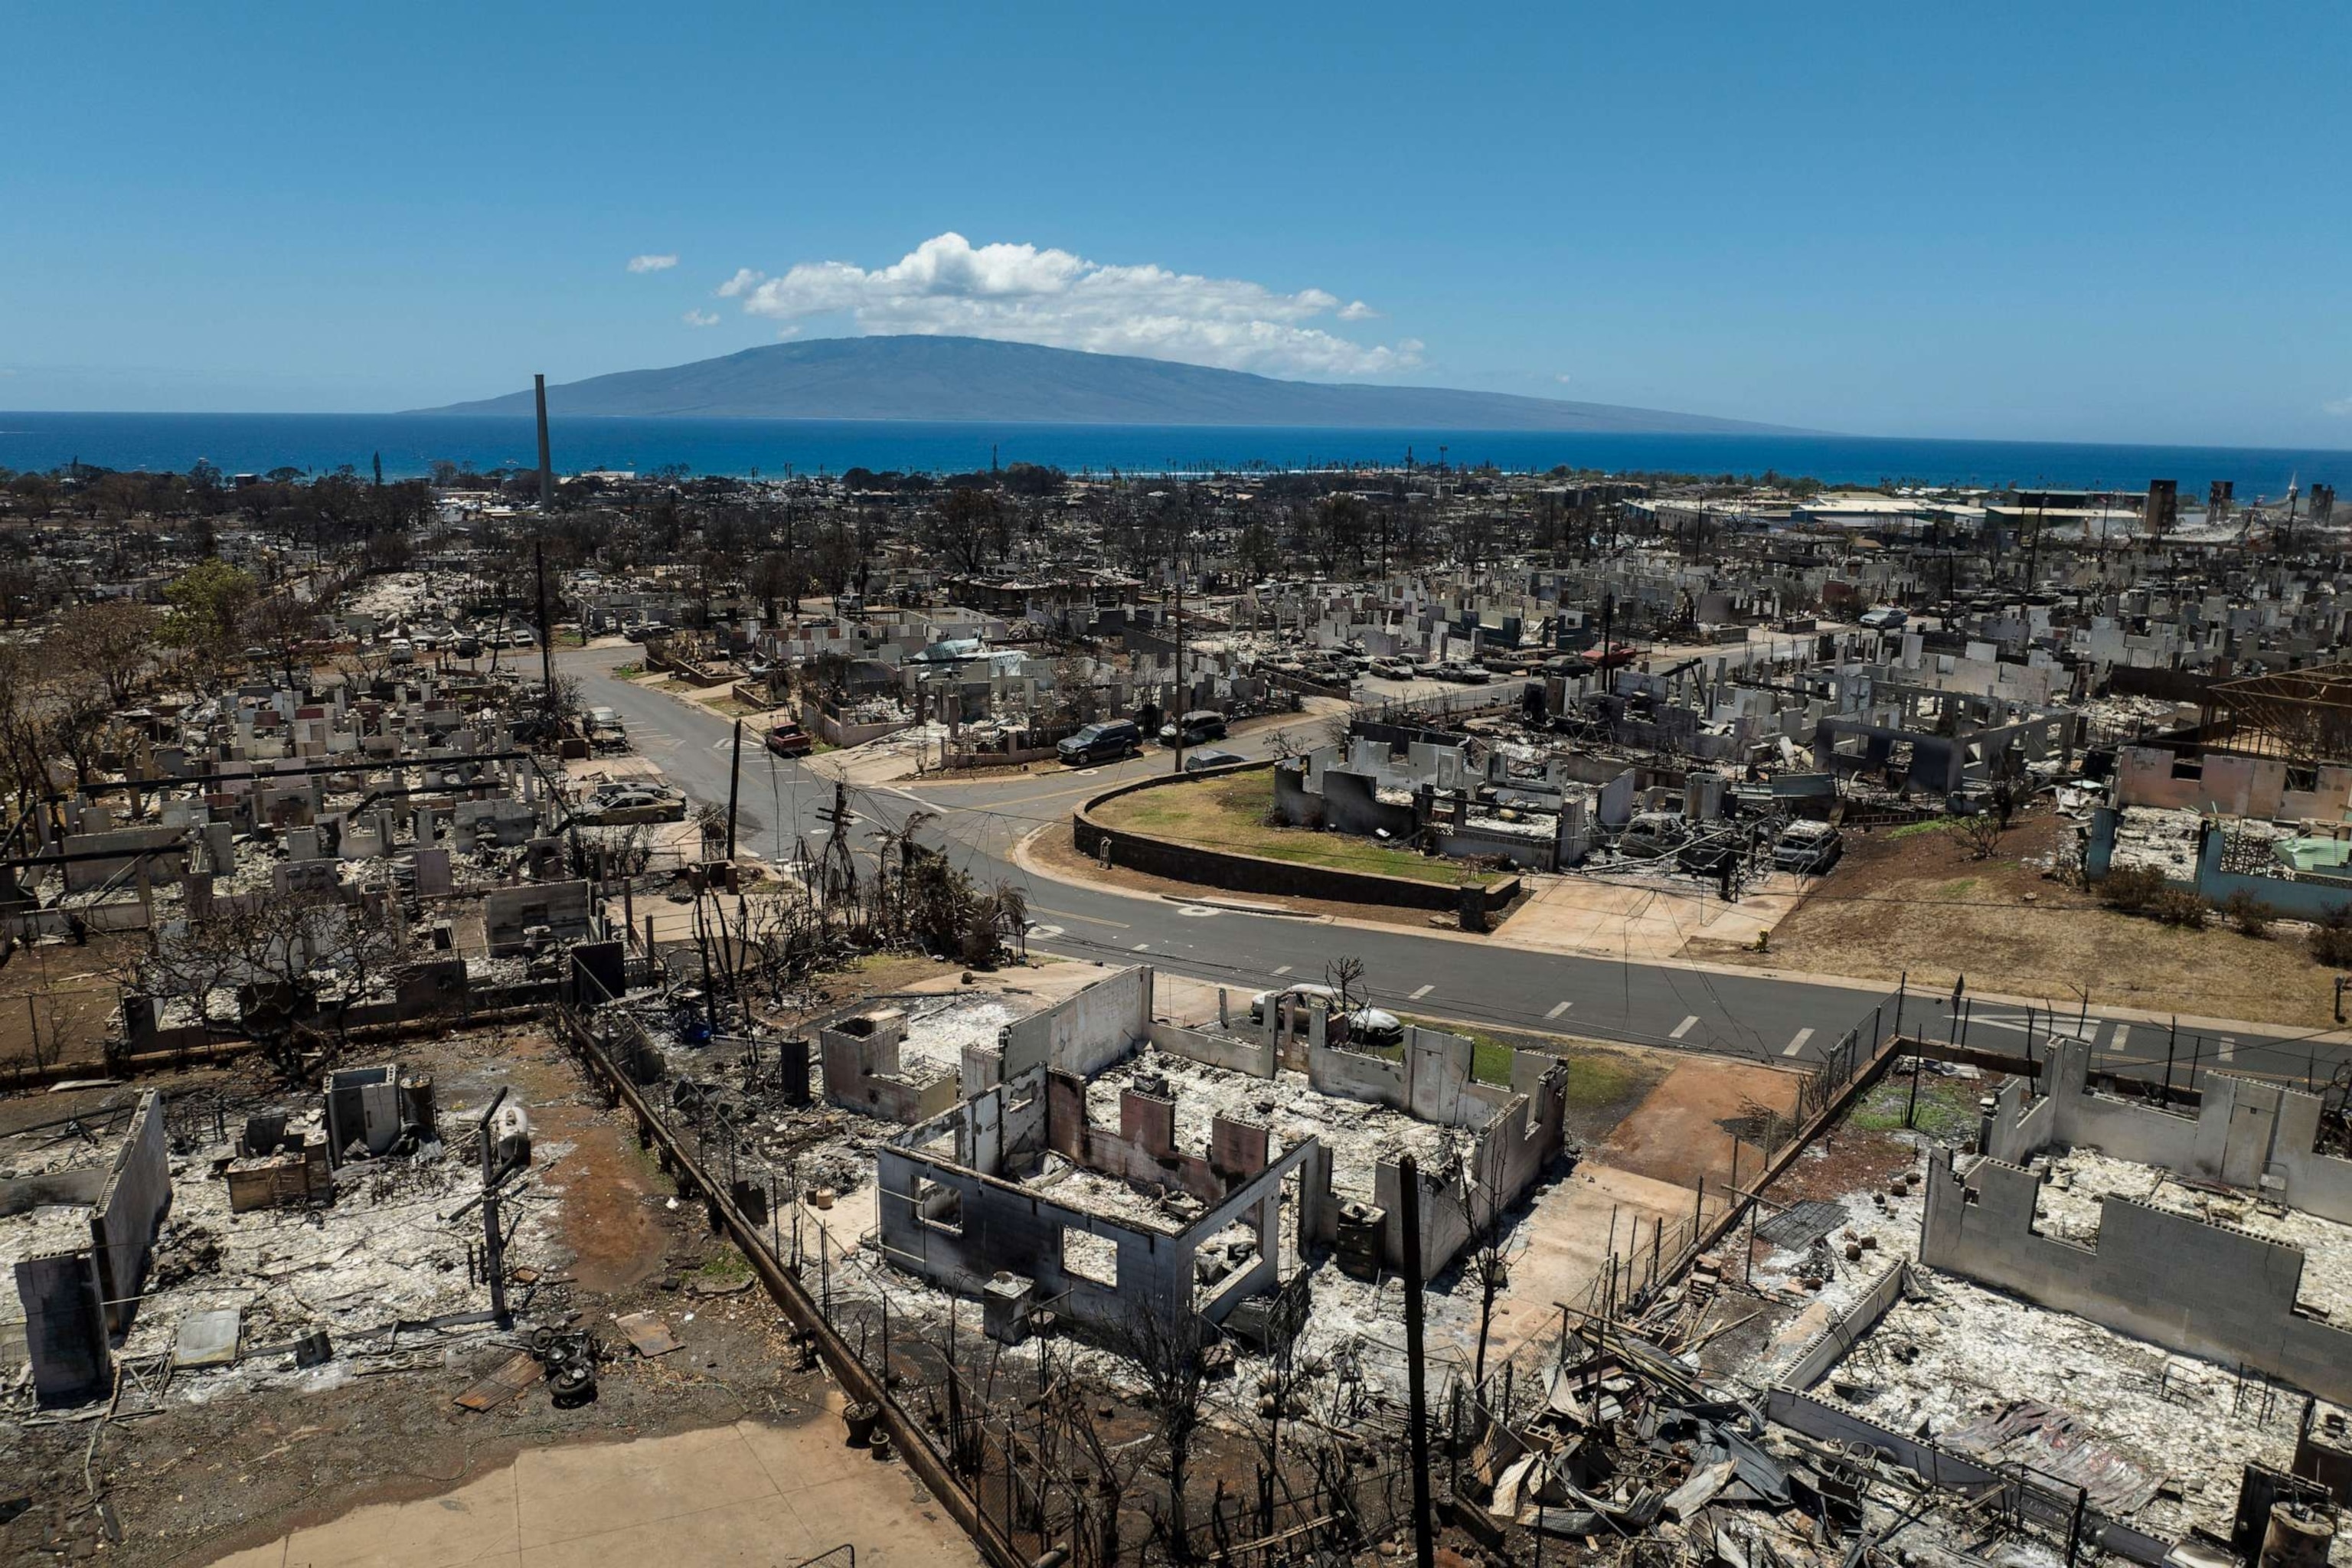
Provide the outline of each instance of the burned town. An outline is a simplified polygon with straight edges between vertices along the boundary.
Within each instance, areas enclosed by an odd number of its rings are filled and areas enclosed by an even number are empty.
[[[2263,498],[2181,477],[2125,492],[1398,463],[1243,471],[561,472],[537,468],[0,475],[0,1542],[13,1561],[452,1563],[604,1550],[782,1563],[1612,1564],[1612,1568],[2324,1568],[2352,1494],[2352,710],[2347,517],[2325,483]]]

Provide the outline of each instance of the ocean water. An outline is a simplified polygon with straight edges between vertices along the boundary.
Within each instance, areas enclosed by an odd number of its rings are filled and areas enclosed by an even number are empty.
[[[2215,479],[2233,481],[2239,499],[2282,496],[2290,484],[2352,482],[2352,451],[1918,439],[1832,436],[1554,433],[1370,429],[729,419],[556,418],[551,442],[558,471],[684,465],[694,473],[772,476],[850,468],[958,471],[1023,460],[1072,471],[1155,473],[1396,464],[1405,458],[1538,472],[1559,464],[1613,471],[1807,475],[1832,484],[1914,479],[1931,483],[2140,489],[2156,477],[2178,479],[2186,504]],[[425,475],[442,458],[480,469],[535,466],[535,434],[530,418],[403,415],[0,413],[0,469],[47,470],[77,460],[110,468],[184,471],[202,458],[227,473],[288,467],[323,472],[347,463],[364,473],[379,453],[388,478]]]

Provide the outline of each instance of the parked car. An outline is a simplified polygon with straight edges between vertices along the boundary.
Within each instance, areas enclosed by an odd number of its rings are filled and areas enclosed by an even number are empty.
[[[1616,643],[1604,651],[1587,656],[1593,666],[1601,669],[1612,669],[1633,663],[1638,656],[1636,650],[1625,645]]]
[[[1395,1015],[1370,1005],[1359,1005],[1348,1014],[1348,1037],[1351,1043],[1387,1046],[1402,1043],[1404,1026]],[[1251,1003],[1251,1022],[1263,1026],[1268,1009],[1285,998],[1320,1005],[1335,1012],[1341,997],[1333,987],[1313,984],[1300,984],[1277,991],[1256,993]],[[1307,1031],[1307,1006],[1294,1006],[1291,1011],[1291,1029],[1297,1034]]]
[[[1643,812],[1635,814],[1622,831],[1616,846],[1620,855],[1639,858],[1655,858],[1672,852],[1688,837],[1684,819],[1677,814],[1666,812]]]
[[[812,752],[814,740],[796,722],[784,722],[774,726],[766,732],[764,744],[772,753],[787,758],[805,756]]]
[[[1385,679],[1411,679],[1413,675],[1413,668],[1410,662],[1402,658],[1391,657],[1380,657],[1370,661],[1370,671]]]
[[[1774,849],[1775,868],[1805,875],[1821,875],[1830,870],[1843,854],[1843,840],[1836,828],[1826,823],[1803,818],[1788,824]]]
[[[1860,624],[1864,628],[1887,630],[1898,629],[1907,624],[1907,612],[1898,607],[1881,605],[1865,612],[1860,618]]]
[[[1066,765],[1084,765],[1118,760],[1139,752],[1143,740],[1139,726],[1131,721],[1108,721],[1088,725],[1057,743],[1058,759]]]
[[[1201,748],[1191,752],[1183,758],[1184,772],[1191,773],[1241,763],[1249,760],[1239,753],[1211,748]]]
[[[1490,673],[1481,666],[1459,661],[1447,661],[1437,666],[1433,673],[1439,679],[1461,684],[1482,685],[1489,682],[1492,678]]]
[[[1223,739],[1227,732],[1227,721],[1223,715],[1213,710],[1203,710],[1186,712],[1180,719],[1162,725],[1157,737],[1162,745],[1195,746],[1209,741]]]

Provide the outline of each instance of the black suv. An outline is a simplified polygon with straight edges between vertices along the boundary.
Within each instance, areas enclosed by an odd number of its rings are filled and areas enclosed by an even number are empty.
[[[1133,721],[1113,721],[1089,724],[1057,744],[1058,759],[1066,765],[1084,765],[1118,760],[1138,753],[1141,748],[1141,731]]]

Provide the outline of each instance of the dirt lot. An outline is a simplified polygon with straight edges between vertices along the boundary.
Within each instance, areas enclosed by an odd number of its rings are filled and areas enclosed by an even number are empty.
[[[1973,989],[2044,998],[2053,1006],[2075,1007],[2086,987],[2090,1005],[2307,1026],[2333,1025],[2333,972],[2312,963],[2287,928],[2265,940],[2243,937],[2219,921],[2200,933],[2102,909],[2089,893],[2048,878],[2025,860],[2047,856],[2068,826],[2043,808],[2021,817],[1992,860],[1974,860],[1958,833],[1942,829],[1849,836],[1845,858],[1771,933],[1765,954],[1731,947],[1704,954],[1716,962],[1894,981],[1906,973],[1913,986],[1947,989],[1962,974]]]
[[[1753,1144],[1771,1121],[1785,1121],[1794,1108],[1801,1077],[1793,1071],[1710,1058],[1685,1058],[1664,1075],[1593,1153],[1593,1159],[1636,1174],[1694,1189],[1703,1175],[1712,1188],[1729,1182],[1734,1136]],[[1748,1173],[1758,1169],[1760,1154],[1751,1146],[1740,1154]]]
[[[136,934],[100,934],[84,945],[54,941],[12,953],[0,970],[0,1068],[58,1063],[100,1063],[109,1026],[117,1016],[120,991],[115,976],[142,942]]]

